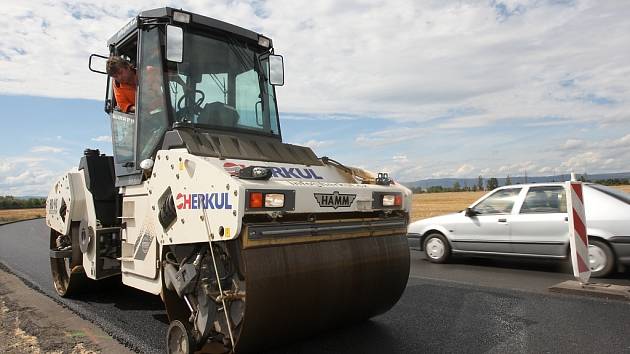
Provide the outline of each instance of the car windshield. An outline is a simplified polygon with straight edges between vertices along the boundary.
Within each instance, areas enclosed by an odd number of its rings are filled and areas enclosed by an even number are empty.
[[[210,35],[185,31],[183,63],[177,64],[177,70],[169,72],[168,79],[172,114],[176,122],[193,124],[232,131],[236,130],[269,135],[280,135],[273,87],[268,82],[267,78],[268,65],[262,54],[255,51],[254,45],[229,37],[214,37]]]
[[[630,194],[624,193],[624,192],[614,188],[607,187],[602,185],[594,184],[587,185],[594,189],[604,193],[610,196],[627,204],[630,204]]]

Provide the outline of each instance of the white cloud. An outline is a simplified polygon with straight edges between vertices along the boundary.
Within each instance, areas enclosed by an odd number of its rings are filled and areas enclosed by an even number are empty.
[[[396,155],[391,158],[397,163],[408,163],[409,161],[409,160],[406,155]]]
[[[68,170],[69,161],[56,158],[57,155],[45,157],[26,155],[8,158],[0,158],[0,195],[9,195],[20,196],[24,195],[33,196],[46,196],[51,186],[64,172]]]
[[[333,141],[325,140],[316,140],[312,139],[300,144],[296,144],[299,145],[306,146],[312,149],[316,149],[330,146],[334,144],[334,142]]]
[[[5,178],[5,182],[11,185],[11,184],[15,184],[26,181],[26,180],[31,178],[32,174],[28,171],[25,171],[16,176],[8,176]]]
[[[5,173],[11,171],[14,167],[15,166],[11,163],[6,161],[0,161],[0,173]]]
[[[572,156],[562,163],[561,166],[567,169],[572,172],[580,172],[588,169],[589,163],[591,166],[599,164],[603,160],[601,154],[597,152],[590,151],[585,153]]]
[[[607,142],[604,143],[604,146],[608,148],[613,148],[613,149],[617,148],[626,149],[626,150],[630,149],[630,134],[628,134],[620,138]]]
[[[362,134],[358,135],[355,139],[355,143],[362,146],[379,146],[394,145],[421,138],[430,132],[427,128],[412,128],[404,127],[402,128],[397,128],[387,129],[370,133]]]
[[[65,149],[57,147],[47,146],[35,146],[30,149],[31,152],[42,153],[59,153],[64,151]]]
[[[584,141],[576,139],[568,139],[562,146],[561,148],[565,150],[569,150],[583,147],[585,143]]]
[[[111,143],[112,141],[112,139],[110,135],[102,135],[104,136],[99,136],[91,139],[92,141],[101,142]]]
[[[454,176],[460,177],[461,176],[467,176],[474,170],[474,166],[473,166],[469,164],[463,164],[455,171]]]

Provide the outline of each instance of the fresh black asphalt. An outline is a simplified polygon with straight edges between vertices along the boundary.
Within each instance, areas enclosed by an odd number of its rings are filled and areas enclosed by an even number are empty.
[[[615,353],[630,352],[630,303],[550,294],[526,286],[520,287],[518,265],[498,275],[499,280],[504,277],[509,289],[503,289],[490,279],[475,281],[466,281],[467,268],[489,268],[483,263],[447,265],[445,269],[452,272],[456,281],[437,280],[439,273],[429,264],[413,250],[411,276],[403,297],[392,310],[369,321],[323,334],[270,351],[272,353],[418,353],[422,352],[457,353],[553,352],[580,353]],[[164,352],[165,333],[167,328],[166,314],[159,298],[115,283],[91,284],[94,290],[77,300],[59,299],[51,285],[48,251],[48,231],[43,219],[0,226],[0,262],[34,288],[57,300],[83,317],[97,324],[115,338],[139,352],[154,353]],[[510,278],[510,271],[516,274]]]

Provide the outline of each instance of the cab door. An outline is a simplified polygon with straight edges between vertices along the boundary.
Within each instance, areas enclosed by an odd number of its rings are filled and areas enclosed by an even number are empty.
[[[136,160],[137,112],[127,113],[122,112],[118,109],[113,92],[114,83],[112,78],[108,76],[108,85],[105,109],[109,113],[111,118],[112,140],[116,181],[116,187],[120,187],[140,184],[142,180],[141,171]],[[135,63],[138,57],[138,34],[137,31],[128,35],[126,39],[111,47],[111,55],[116,55],[126,59],[131,63]]]
[[[460,222],[454,228],[452,235],[453,250],[465,253],[512,253],[511,243],[510,245],[511,237],[510,224],[512,215],[511,214],[522,188],[508,188],[497,190],[472,207],[472,213],[468,217],[462,212]]]

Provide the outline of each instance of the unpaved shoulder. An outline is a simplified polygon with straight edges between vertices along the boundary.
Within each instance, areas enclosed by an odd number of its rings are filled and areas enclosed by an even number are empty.
[[[93,324],[83,319],[46,296],[28,287],[18,278],[0,268],[0,353],[13,353],[17,354],[28,353],[117,353],[126,354],[132,352],[110,337]]]

